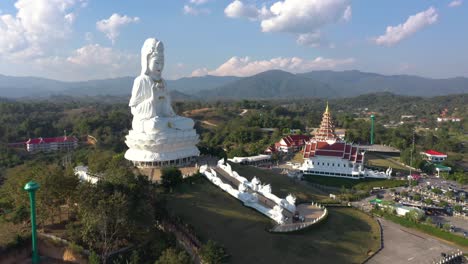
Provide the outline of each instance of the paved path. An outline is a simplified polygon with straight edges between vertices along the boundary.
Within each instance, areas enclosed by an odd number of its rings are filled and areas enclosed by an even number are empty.
[[[384,248],[379,253],[369,260],[369,264],[386,264],[390,263],[394,264],[405,263],[433,263],[434,260],[440,259],[442,252],[447,253],[456,252],[456,247],[452,246],[418,231],[412,229],[408,229],[385,219],[380,219],[383,228]]]

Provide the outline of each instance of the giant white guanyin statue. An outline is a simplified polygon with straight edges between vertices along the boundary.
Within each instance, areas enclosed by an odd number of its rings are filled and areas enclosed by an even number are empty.
[[[191,158],[199,155],[199,151],[195,145],[198,143],[198,136],[193,128],[194,124],[193,120],[185,117],[177,116],[172,108],[170,96],[166,87],[166,83],[162,77],[162,71],[164,67],[164,47],[162,42],[154,38],[150,38],[145,41],[141,50],[141,64],[142,68],[141,73],[134,81],[131,98],[129,104],[133,117],[132,128],[126,138],[126,143],[129,148],[125,154],[125,158],[141,166],[156,166],[172,164],[177,165],[187,161]]]

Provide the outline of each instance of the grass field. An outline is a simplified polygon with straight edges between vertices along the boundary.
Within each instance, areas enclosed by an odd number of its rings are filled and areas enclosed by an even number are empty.
[[[211,239],[221,243],[227,250],[230,255],[229,263],[360,263],[367,257],[369,252],[375,252],[379,246],[380,235],[377,223],[367,215],[351,208],[330,208],[328,218],[321,224],[295,234],[273,234],[266,231],[272,224],[269,219],[252,209],[245,207],[237,200],[213,185],[203,178],[195,184],[184,184],[168,197],[168,208],[170,213],[179,217],[192,226],[203,241]],[[275,174],[269,175],[258,169],[247,167],[242,167],[246,170],[253,171],[262,181],[265,177],[269,177],[273,187],[273,191],[281,196],[295,190],[303,193],[304,197],[316,197],[306,191],[312,190],[305,186],[293,184],[284,176]],[[244,170],[236,168],[242,176]],[[283,177],[286,181],[279,178]]]
[[[399,157],[391,156],[369,152],[367,152],[365,158],[366,156],[367,165],[387,169],[385,168],[391,167],[394,171],[398,171],[402,172],[409,173],[409,168],[406,167],[401,164],[400,163]]]
[[[408,184],[408,182],[404,180],[386,179],[362,179],[356,180],[352,179],[333,177],[317,176],[305,175],[304,179],[309,182],[318,184],[328,186],[339,188],[343,187],[348,188],[354,188],[358,190],[370,191],[375,187],[392,188]]]

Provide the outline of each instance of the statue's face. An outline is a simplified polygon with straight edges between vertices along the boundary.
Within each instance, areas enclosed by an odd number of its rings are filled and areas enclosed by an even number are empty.
[[[161,78],[161,74],[164,66],[164,56],[158,54],[154,52],[149,55],[148,66],[148,68],[149,72],[152,77]]]

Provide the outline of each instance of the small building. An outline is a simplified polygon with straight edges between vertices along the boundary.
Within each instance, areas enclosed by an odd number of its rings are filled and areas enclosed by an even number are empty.
[[[267,147],[264,152],[265,154],[270,155],[277,152],[276,147],[275,149],[275,145],[270,145],[272,146]]]
[[[305,135],[288,135],[290,136],[283,137],[279,142],[275,143],[275,149],[278,151],[286,153],[295,152],[301,150],[305,144],[305,142],[309,140],[310,138],[309,136]]]
[[[440,172],[449,172],[451,171],[451,167],[440,165],[442,164],[435,164],[435,169],[437,172],[437,176],[440,176]]]
[[[401,216],[405,216],[406,214],[410,212],[415,211],[420,215],[424,215],[425,214],[424,211],[418,208],[414,207],[405,206],[397,204],[393,206],[394,207],[396,211],[397,215]]]
[[[431,162],[438,163],[443,161],[447,159],[447,154],[443,153],[433,150],[427,150],[427,151],[420,153],[424,156],[425,160],[427,160]]]
[[[29,152],[46,151],[44,152],[53,151],[68,150],[78,148],[78,139],[73,136],[61,136],[63,137],[45,138],[41,138],[43,137],[31,139],[25,142],[27,151]]]
[[[341,140],[345,140],[346,133],[346,129],[335,129],[335,133],[337,137]]]
[[[457,117],[438,117],[437,120],[437,122],[460,122],[461,120],[461,118]]]

